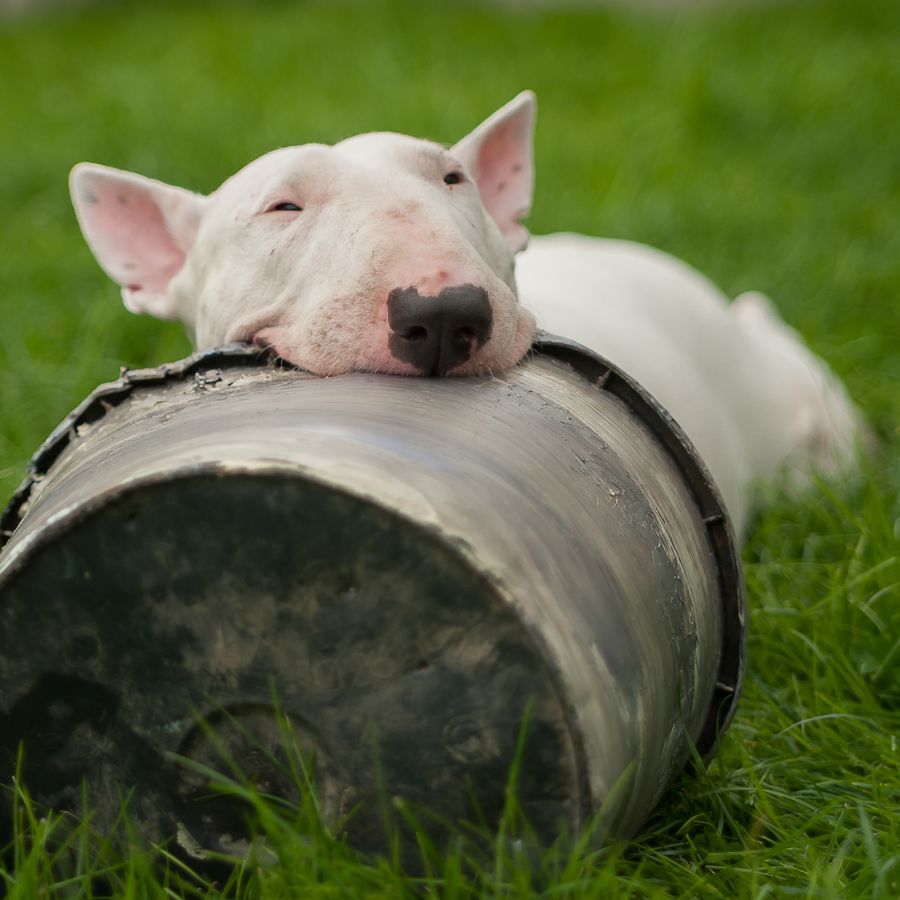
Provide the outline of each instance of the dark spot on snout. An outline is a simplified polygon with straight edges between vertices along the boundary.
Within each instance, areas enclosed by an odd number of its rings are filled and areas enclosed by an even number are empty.
[[[412,364],[424,375],[442,375],[466,360],[489,339],[492,328],[492,314],[487,293],[484,288],[465,284],[446,288],[436,296],[423,296],[413,287],[391,290],[388,299],[388,320],[392,332],[389,338],[389,349],[396,359]]]
[[[126,196],[122,194],[117,194],[117,201],[122,205],[128,205],[128,200]]]
[[[82,198],[84,202],[90,205],[94,205],[98,203],[98,197],[94,194],[90,192],[86,192],[82,194]]]

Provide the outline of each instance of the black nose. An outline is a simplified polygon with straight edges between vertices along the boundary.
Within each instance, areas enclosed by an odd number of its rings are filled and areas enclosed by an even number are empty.
[[[412,364],[424,374],[442,375],[465,360],[488,340],[492,327],[492,315],[486,291],[473,285],[465,284],[444,289],[436,296],[422,296],[415,288],[393,289],[388,296],[388,320],[392,333],[389,339],[389,349],[395,358]]]

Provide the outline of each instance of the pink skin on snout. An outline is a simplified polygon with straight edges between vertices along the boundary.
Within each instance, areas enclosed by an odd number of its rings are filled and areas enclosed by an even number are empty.
[[[534,319],[517,304],[513,254],[525,245],[527,234],[519,221],[529,211],[532,181],[531,144],[534,115],[534,97],[526,91],[449,150],[429,142],[387,132],[357,136],[330,147],[311,145],[277,150],[254,161],[206,197],[128,173],[84,163],[72,175],[73,199],[82,229],[104,270],[120,283],[128,309],[183,321],[199,349],[235,340],[274,350],[280,357],[320,375],[358,370],[405,374],[482,374],[509,368],[525,355],[533,337]],[[391,297],[399,291],[415,298],[427,320],[392,328]],[[435,359],[416,357],[410,347],[423,334],[438,347]],[[442,307],[434,326],[432,302]],[[489,309],[489,327],[485,326],[484,305]]]

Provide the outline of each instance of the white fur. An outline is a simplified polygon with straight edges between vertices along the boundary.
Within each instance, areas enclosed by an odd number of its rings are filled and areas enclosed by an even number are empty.
[[[861,423],[842,386],[759,294],[744,294],[731,304],[712,283],[683,263],[659,251],[633,243],[568,235],[538,237],[513,261],[528,237],[520,221],[530,210],[533,177],[531,143],[535,111],[534,96],[525,91],[449,150],[400,134],[365,134],[329,147],[314,144],[276,150],[249,164],[207,198],[119,170],[82,163],[72,171],[73,200],[84,234],[104,270],[120,283],[128,309],[183,321],[200,349],[239,339],[271,347],[288,360],[324,376],[358,369],[416,375],[416,368],[391,354],[387,302],[391,290],[413,288],[431,298],[447,287],[468,284],[485,290],[493,317],[490,338],[449,374],[482,374],[509,368],[524,356],[537,326],[583,343],[631,374],[669,410],[696,446],[720,488],[738,533],[744,531],[751,487],[790,466],[802,482],[814,469],[830,475],[851,466]],[[302,211],[274,209],[285,201],[302,207]],[[461,179],[446,183],[448,172]]]
[[[516,262],[521,302],[534,311],[539,326],[550,332],[571,336],[624,369],[668,409],[693,442],[721,490],[738,534],[744,531],[752,487],[786,473],[795,486],[804,486],[814,472],[833,476],[853,465],[861,419],[839,381],[775,312],[768,300],[758,293],[740,295],[732,304],[711,282],[683,262],[650,247],[630,242],[562,234],[536,238]]]

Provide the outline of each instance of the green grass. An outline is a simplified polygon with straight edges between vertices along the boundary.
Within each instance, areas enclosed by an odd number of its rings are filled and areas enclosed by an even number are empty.
[[[294,828],[296,811],[277,810],[264,820],[278,863],[243,867],[226,889],[241,896],[526,896],[541,889],[550,897],[897,897],[900,892],[900,263],[900,9],[895,0],[839,0],[675,14],[583,9],[567,11],[449,2],[309,2],[118,5],[0,24],[0,490],[11,493],[30,454],[60,418],[99,382],[115,377],[119,366],[153,364],[185,355],[188,346],[178,327],[128,315],[84,246],[69,208],[65,174],[78,160],[102,161],[206,192],[250,159],[279,144],[334,140],[367,129],[393,129],[452,142],[524,86],[536,89],[541,104],[537,140],[538,190],[531,225],[535,233],[564,229],[643,240],[688,259],[732,294],[755,287],[772,295],[786,316],[846,381],[881,437],[882,452],[855,485],[827,486],[798,502],[772,497],[744,552],[750,600],[750,654],[745,696],[721,752],[707,772],[677,782],[638,839],[598,852],[587,847],[518,856],[504,844],[485,858],[464,842],[440,859],[432,854],[424,882],[405,875],[396,860],[359,860],[324,828]],[[0,870],[11,897],[73,896],[102,870],[99,891],[137,897],[219,892],[177,869],[154,867],[147,853],[93,844],[86,829],[30,815],[22,800],[16,865]],[[46,838],[64,826],[73,850],[54,868]]]

